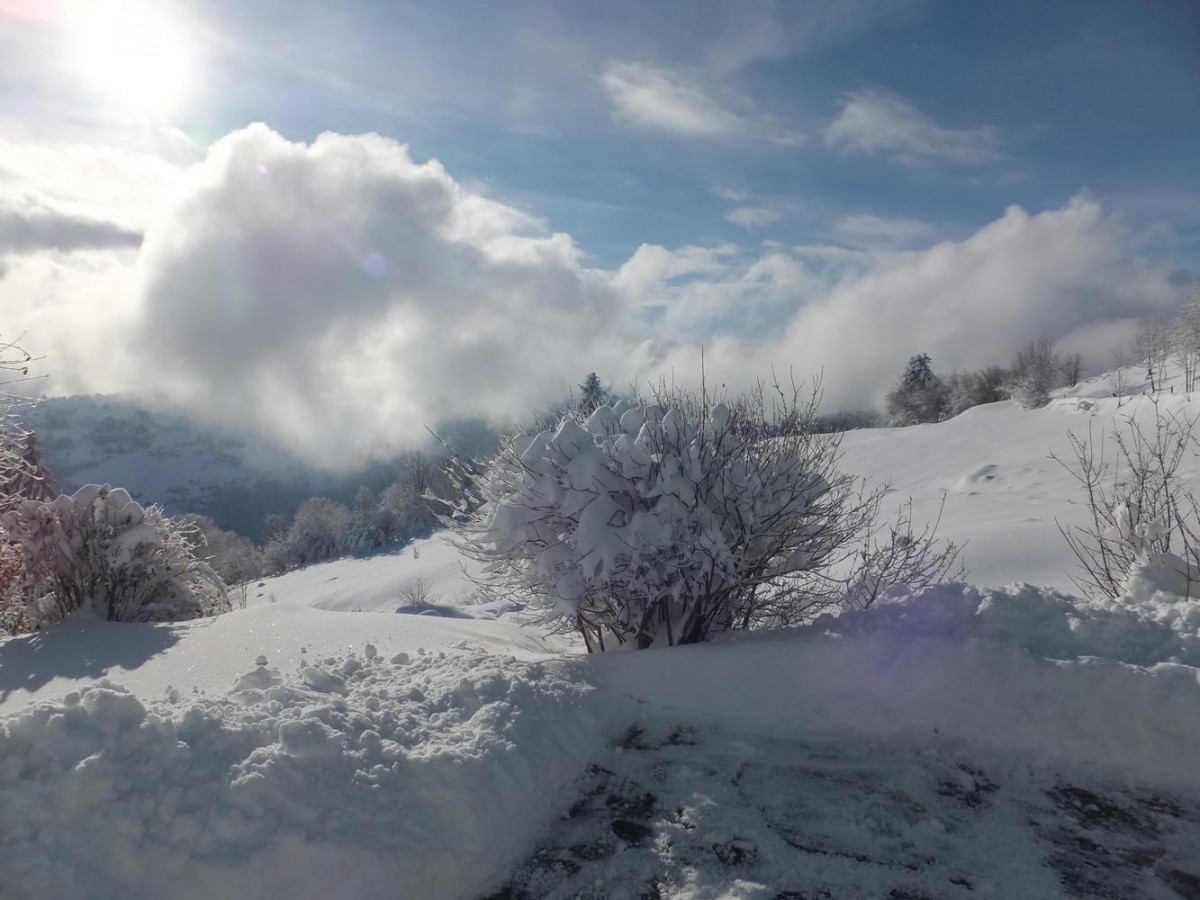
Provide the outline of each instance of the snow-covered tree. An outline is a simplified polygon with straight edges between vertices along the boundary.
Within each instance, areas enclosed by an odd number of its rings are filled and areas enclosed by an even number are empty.
[[[586,376],[584,381],[579,385],[580,393],[579,409],[585,415],[589,415],[598,407],[607,401],[607,393],[603,387],[596,372],[592,371]]]
[[[884,487],[871,492],[838,468],[838,438],[813,434],[811,426],[817,405],[779,390],[772,403],[761,388],[738,400],[712,403],[694,393],[662,387],[651,398],[597,407],[588,417],[565,416],[554,431],[515,434],[486,468],[460,473],[470,488],[442,521],[453,529],[462,552],[487,564],[482,580],[491,591],[518,595],[544,611],[548,620],[581,633],[590,651],[697,642],[713,631],[790,625],[845,601],[864,540],[873,533]],[[797,422],[778,437],[774,422]]]
[[[1077,385],[1082,375],[1083,359],[1079,352],[1061,355],[1059,367],[1062,382],[1064,387],[1073,387]]]
[[[963,372],[953,371],[946,381],[947,395],[945,418],[952,418],[973,407],[1006,399],[1009,395],[1005,386],[1009,380],[1009,372],[1001,366],[989,366],[979,370]]]
[[[1135,359],[1146,367],[1151,392],[1158,390],[1162,385],[1164,367],[1173,350],[1172,328],[1162,316],[1152,312],[1140,322],[1131,342],[1130,348]]]
[[[1040,408],[1049,402],[1049,392],[1063,383],[1061,359],[1052,340],[1047,338],[1032,341],[1020,350],[1011,368],[1011,395],[1020,405],[1028,409]]]
[[[276,572],[327,560],[351,552],[346,542],[351,520],[351,511],[343,504],[328,497],[315,497],[307,500],[300,506],[287,531],[270,539],[264,551],[267,571]]]
[[[886,397],[886,408],[891,426],[904,426],[938,421],[942,419],[946,410],[949,393],[945,384],[932,370],[930,357],[926,354],[918,354],[910,359],[898,384]]]
[[[231,607],[225,586],[209,566],[193,555],[200,540],[194,529],[165,517],[156,507],[143,508],[123,490],[89,484],[72,495],[61,495],[50,501],[24,500],[0,517],[9,542],[18,550],[23,605],[16,620],[24,631],[59,623],[78,609],[90,609],[112,621],[167,621],[197,618],[227,611]]]
[[[1184,390],[1189,392],[1195,390],[1200,380],[1200,280],[1193,284],[1189,297],[1171,326],[1171,334],[1172,348],[1183,372],[1184,380]]]
[[[196,514],[188,514],[178,517],[179,522],[196,530],[199,541],[195,554],[205,562],[209,564],[227,585],[238,586],[261,577],[263,573],[263,562],[262,553],[249,538],[232,531],[221,528],[209,517]]]
[[[22,499],[42,499],[52,494],[52,482],[41,458],[40,446],[35,435],[22,428],[15,414],[14,409],[26,401],[8,390],[9,385],[27,380],[32,357],[27,351],[10,342],[0,340],[0,512],[5,512]]]

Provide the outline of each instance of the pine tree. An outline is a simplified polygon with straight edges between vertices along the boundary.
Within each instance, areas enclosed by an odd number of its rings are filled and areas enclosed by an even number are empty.
[[[886,404],[890,422],[893,426],[903,426],[938,421],[942,419],[947,409],[949,392],[942,380],[932,371],[930,355],[918,354],[910,359],[898,385],[887,395]]]
[[[586,377],[583,383],[579,385],[581,393],[579,408],[584,415],[590,415],[595,409],[604,404],[607,398],[607,393],[604,389],[596,372],[592,371]]]

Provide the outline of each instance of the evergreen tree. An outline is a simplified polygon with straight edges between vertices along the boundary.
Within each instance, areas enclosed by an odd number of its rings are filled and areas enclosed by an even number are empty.
[[[919,354],[912,357],[907,364],[902,380],[905,387],[919,389],[928,389],[937,379],[933,372],[931,366],[931,357],[927,354]]]
[[[585,415],[590,415],[595,409],[604,404],[607,398],[607,393],[604,389],[596,372],[592,371],[586,377],[583,383],[579,385],[581,393],[579,405],[580,411]]]
[[[949,390],[931,368],[931,358],[926,354],[918,354],[910,359],[898,385],[886,397],[886,406],[891,426],[903,426],[938,421],[943,418],[948,406]]]

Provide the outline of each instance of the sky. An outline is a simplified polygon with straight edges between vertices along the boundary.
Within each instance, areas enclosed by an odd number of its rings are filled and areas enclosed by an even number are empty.
[[[664,377],[698,383],[702,345],[706,381],[736,390],[772,373],[823,374],[827,409],[877,405],[913,353],[930,353],[936,372],[1007,362],[1025,341],[1048,336],[1102,370],[1140,317],[1176,307],[1200,268],[1200,5],[1184,0],[959,3],[954,0],[812,0],[808,2],[442,2],[275,0],[0,0],[0,338],[15,338],[41,359],[46,393],[131,393],[290,445],[317,462],[337,467],[405,445],[448,414],[517,417],[560,396],[593,369],[618,390]]]

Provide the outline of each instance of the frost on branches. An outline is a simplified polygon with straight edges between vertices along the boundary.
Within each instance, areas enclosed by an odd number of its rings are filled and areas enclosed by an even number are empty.
[[[1104,442],[1090,435],[1087,440],[1070,435],[1074,461],[1059,460],[1081,485],[1091,521],[1082,527],[1059,528],[1081,567],[1075,582],[1091,601],[1145,594],[1146,587],[1193,602],[1200,598],[1200,499],[1179,469],[1186,457],[1200,451],[1200,417],[1161,408],[1157,396],[1149,399],[1153,421],[1140,421],[1131,416],[1107,437],[1111,455],[1106,458]]]
[[[91,609],[108,620],[148,622],[190,619],[226,612],[231,607],[224,585],[211,569],[192,555],[196,545],[192,532],[162,515],[156,507],[143,508],[122,489],[91,485],[49,501],[25,499],[0,516],[0,521],[20,561],[20,592],[25,601],[16,622],[19,630],[32,630],[58,623],[78,609]]]
[[[868,605],[883,590],[917,570],[897,563],[898,555],[910,555],[923,566],[938,558],[930,573],[940,578],[955,560],[955,548],[935,552],[929,532],[914,536],[906,524],[886,548],[873,541],[883,488],[865,493],[858,481],[838,470],[839,446],[836,436],[811,434],[817,394],[805,404],[777,389],[770,408],[762,388],[737,401],[708,404],[700,395],[663,387],[650,399],[599,406],[586,418],[567,415],[553,432],[515,434],[488,465],[462,464],[454,474],[468,487],[445,522],[454,529],[460,550],[485,564],[484,587],[531,601],[558,625],[579,630],[591,652],[697,642],[713,631],[792,625],[846,600],[850,584],[859,586],[854,605]],[[897,580],[867,579],[874,594],[863,596],[860,565],[897,575]]]

